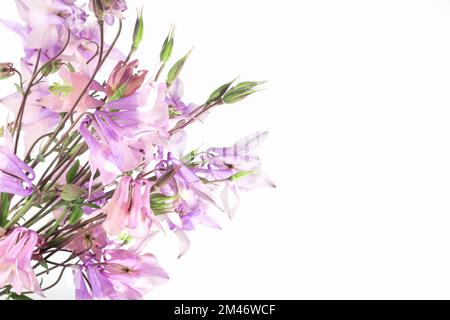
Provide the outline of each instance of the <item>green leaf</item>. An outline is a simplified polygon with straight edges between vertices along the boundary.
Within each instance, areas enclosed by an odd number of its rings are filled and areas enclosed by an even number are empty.
[[[25,94],[23,87],[18,84],[15,83],[14,85],[15,85],[17,91],[23,95]]]
[[[170,70],[168,74],[167,81],[168,86],[171,86],[173,82],[177,79],[183,68],[186,62],[192,51],[191,49],[186,55],[176,62],[172,68]]]
[[[9,298],[12,300],[33,300],[33,299],[27,296],[22,294],[23,295],[19,295],[15,293],[10,293]]]
[[[82,217],[84,214],[83,210],[78,206],[74,206],[72,209],[71,216],[70,214],[69,220],[69,224],[73,225],[80,221]]]
[[[76,161],[73,165],[69,170],[67,173],[66,178],[67,183],[72,183],[78,172],[80,166],[80,162],[81,161],[77,160]]]
[[[7,222],[7,218],[9,211],[10,202],[11,198],[9,194],[5,193],[1,193],[0,198],[0,225],[1,227],[5,226]]]

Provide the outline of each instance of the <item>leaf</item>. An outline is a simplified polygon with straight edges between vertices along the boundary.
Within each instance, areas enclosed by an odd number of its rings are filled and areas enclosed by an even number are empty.
[[[81,161],[77,160],[76,161],[67,173],[66,178],[67,183],[72,183],[78,172],[80,166],[80,162]]]
[[[33,299],[27,296],[22,294],[23,295],[19,295],[15,293],[10,293],[9,298],[12,300],[33,300]]]
[[[84,214],[83,210],[78,206],[76,206],[72,208],[72,210],[71,214],[69,218],[69,224],[73,225],[80,221],[82,217]]]

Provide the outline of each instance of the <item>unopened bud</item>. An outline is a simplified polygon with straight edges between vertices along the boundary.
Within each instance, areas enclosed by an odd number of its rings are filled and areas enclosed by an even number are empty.
[[[85,192],[86,191],[82,188],[76,185],[72,184],[68,184],[64,186],[63,186],[61,190],[61,196],[62,200],[71,202],[72,201],[78,200]]]
[[[258,81],[260,82],[244,82],[240,83],[231,89],[224,95],[223,100],[226,104],[231,104],[236,103],[257,92],[261,90],[262,89],[258,87],[266,82],[263,81]]]
[[[217,101],[222,98],[225,93],[227,92],[230,87],[236,80],[235,78],[234,80],[230,81],[230,82],[223,85],[214,91],[209,98],[207,102],[207,104],[209,104]]]
[[[50,62],[52,63],[46,64],[42,70],[42,74],[43,76],[47,76],[54,73],[58,72],[61,67],[61,60],[57,60]]]
[[[173,67],[170,70],[168,74],[167,81],[166,81],[168,86],[171,86],[173,82],[177,79],[183,68],[186,62],[192,51],[191,49],[185,56],[175,63]]]
[[[92,9],[98,21],[103,21],[105,12],[103,1],[104,0],[92,0]]]
[[[12,63],[0,63],[0,80],[6,79],[14,75],[15,71],[15,70]]]
[[[133,39],[133,43],[132,47],[133,51],[136,51],[140,45],[143,39],[144,33],[144,27],[143,14],[143,10],[142,8],[138,11],[134,31]]]
[[[169,60],[171,56],[174,44],[174,33],[175,29],[172,27],[171,27],[168,35],[162,47],[162,49],[160,55],[160,61],[164,63],[167,63]]]

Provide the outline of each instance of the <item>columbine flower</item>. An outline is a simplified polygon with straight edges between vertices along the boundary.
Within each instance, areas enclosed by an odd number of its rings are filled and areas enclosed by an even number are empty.
[[[138,238],[142,238],[148,235],[152,223],[158,223],[150,207],[150,192],[152,185],[149,181],[143,180],[139,180],[133,181],[131,177],[125,176],[121,180],[117,189],[110,203],[101,210],[108,216],[103,225],[106,232],[112,235],[120,235],[123,231],[127,231],[130,235]]]
[[[40,103],[48,109],[58,113],[67,112],[71,110],[75,103],[83,93],[84,88],[89,81],[91,77],[90,75],[82,72],[70,72],[66,67],[62,67],[59,73],[62,80],[63,81],[55,83],[49,87],[49,94],[40,99]],[[98,82],[93,81],[88,91],[84,94],[75,111],[82,113],[90,109],[94,109],[103,105],[102,101],[95,99],[89,95],[89,90],[103,91],[102,87]]]
[[[103,10],[102,14],[104,19],[107,24],[112,25],[114,22],[115,18],[121,19],[125,19],[121,13],[127,10],[127,6],[125,1],[123,0],[100,0],[102,4]],[[91,0],[89,6],[90,10],[93,12],[96,6],[94,3],[95,0]]]
[[[137,68],[139,61],[135,60],[127,64],[120,60],[112,72],[109,78],[106,89],[107,91],[107,95],[110,99],[116,95],[117,95],[114,100],[121,98],[127,97],[134,93],[141,87],[145,80],[148,71],[144,70],[140,71],[136,74],[134,72],[135,68]]]
[[[94,299],[98,300],[111,299],[115,300],[126,299],[138,300],[142,298],[155,287],[165,283],[169,278],[166,272],[159,266],[156,258],[150,254],[141,254],[128,250],[117,249],[105,251],[104,256],[104,261],[99,262],[95,261],[89,262],[85,266],[76,268],[74,272],[77,299],[84,300],[89,300]],[[87,280],[90,285],[85,285]]]
[[[259,145],[267,136],[267,132],[259,132],[242,139],[230,147],[222,148],[210,148],[207,152],[207,156],[202,160],[208,165],[203,171],[209,179],[218,180],[224,183],[224,187],[222,191],[221,196],[225,210],[231,218],[235,215],[240,201],[238,191],[248,191],[258,187],[276,187],[268,176],[261,171],[261,163],[259,157],[255,154],[255,150]]]
[[[100,179],[105,185],[114,181],[116,177],[124,172],[130,171],[135,169],[143,162],[145,157],[143,152],[144,148],[143,144],[138,141],[134,141],[126,135],[126,130],[120,126],[105,112],[98,111],[93,116],[85,119],[81,125],[79,130],[89,147],[90,153],[90,163],[91,169],[94,174],[98,169],[100,172]]]
[[[34,88],[28,98],[23,117],[22,128],[23,132],[25,133],[24,138],[26,153],[37,139],[52,131],[59,121],[59,115],[44,107],[41,100],[48,94],[48,90],[42,84]],[[18,112],[23,97],[21,93],[17,92],[1,99],[0,98],[0,103],[16,116]]]
[[[169,89],[167,93],[166,102],[169,106],[170,118],[175,120],[175,118],[179,120],[187,116],[199,106],[193,103],[185,104],[182,100],[184,93],[184,86],[181,80],[177,78],[174,82]]]
[[[39,294],[41,291],[37,278],[30,264],[39,238],[38,234],[25,228],[17,228],[0,240],[0,287],[4,287],[10,285],[15,293],[20,294],[25,291],[31,291]]]
[[[109,243],[105,231],[102,226],[92,229],[83,229],[80,236],[77,237],[66,247],[71,250],[76,254],[81,256],[79,257],[84,261],[94,258],[99,259],[101,256],[104,248],[106,248]]]
[[[168,168],[178,167],[171,181],[159,189],[162,195],[173,197],[166,208],[162,219],[166,221],[170,230],[172,230],[178,238],[180,247],[179,258],[188,251],[190,244],[186,231],[193,231],[198,223],[208,227],[220,229],[220,225],[215,220],[212,216],[208,215],[207,212],[211,205],[216,206],[216,204],[210,195],[210,191],[194,172],[177,160],[172,158],[169,153],[168,159],[160,162],[156,168],[162,172],[167,172]]]
[[[35,177],[34,171],[13,153],[5,147],[0,146],[0,192],[4,192],[24,196],[28,196],[32,194],[33,190],[33,186],[32,182]]]
[[[79,8],[73,4],[73,0],[66,1],[64,0],[15,0],[22,19],[27,23],[27,27],[31,30],[26,36],[25,41],[25,49],[50,49],[56,46],[59,47],[64,40],[59,41],[62,35],[67,36],[67,26],[83,22],[86,20],[86,14]]]

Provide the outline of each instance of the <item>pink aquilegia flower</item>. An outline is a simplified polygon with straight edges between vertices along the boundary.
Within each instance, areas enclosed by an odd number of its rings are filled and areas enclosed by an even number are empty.
[[[31,291],[36,293],[40,293],[40,287],[38,281],[31,265],[32,256],[34,251],[35,251],[39,236],[36,232],[23,228],[15,228],[7,235],[0,240],[0,287],[10,285],[15,293],[20,294],[25,291]]]
[[[139,61],[135,60],[127,64],[120,60],[111,74],[106,87],[107,95],[110,98],[117,94],[117,98],[122,98],[127,97],[134,93],[141,87],[145,80],[148,71],[144,70],[139,71],[136,75],[133,70],[138,67]]]
[[[144,295],[148,293],[155,287],[164,284],[169,278],[166,272],[159,266],[156,258],[150,254],[141,254],[128,250],[117,249],[105,251],[103,261],[99,262],[94,260],[74,269],[74,273],[77,299],[82,300],[103,300],[107,299],[120,300],[124,299],[133,300],[143,299]]]
[[[151,227],[153,223],[159,224],[150,207],[150,191],[152,186],[151,182],[142,179],[133,181],[132,177],[125,176],[121,180],[117,189],[110,202],[101,210],[108,216],[103,226],[107,233],[111,235],[119,235],[125,231],[132,236],[138,238],[142,238],[148,235]]]

